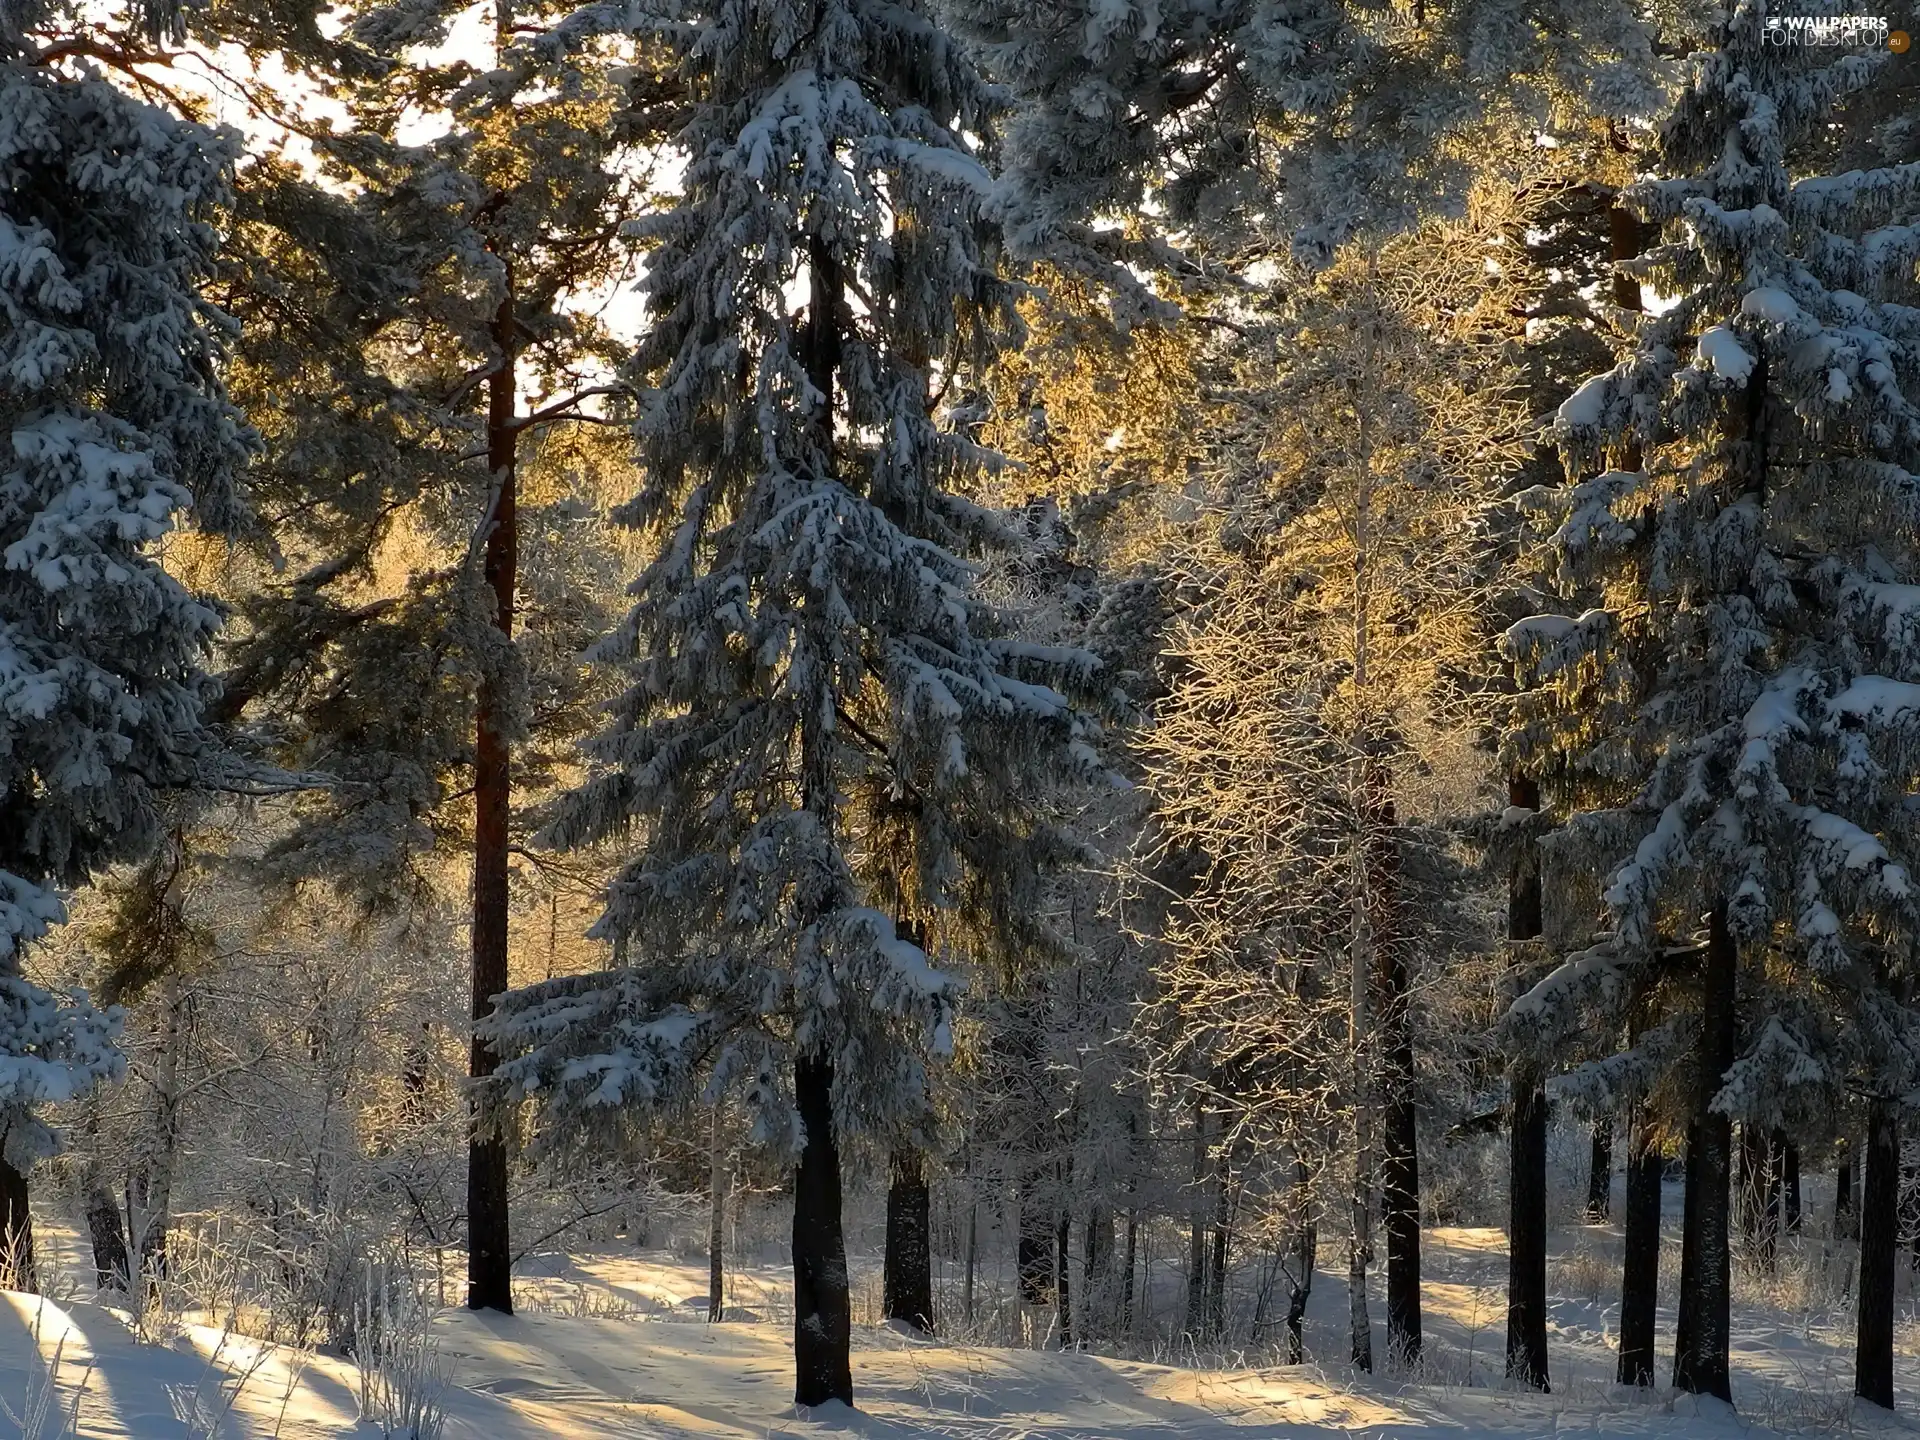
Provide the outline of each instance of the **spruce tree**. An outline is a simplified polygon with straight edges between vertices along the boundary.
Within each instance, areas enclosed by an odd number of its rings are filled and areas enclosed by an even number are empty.
[[[570,846],[635,834],[641,846],[612,884],[596,934],[614,945],[616,968],[516,993],[488,1033],[507,1052],[496,1094],[538,1097],[556,1133],[638,1106],[742,1089],[759,1139],[794,1153],[795,1399],[806,1406],[852,1399],[839,1144],[852,1131],[893,1127],[926,1113],[926,1056],[948,1047],[957,986],[901,929],[862,863],[861,847],[885,842],[913,909],[937,918],[964,905],[978,876],[1033,872],[1051,841],[1022,800],[1052,782],[1103,775],[1083,710],[1098,668],[1088,653],[1020,642],[979,594],[966,552],[1009,538],[1008,527],[944,489],[947,477],[986,457],[939,418],[940,398],[1008,333],[1013,291],[995,273],[981,207],[992,186],[972,139],[989,131],[989,96],[959,51],[917,6],[873,0],[729,0],[630,19],[676,55],[689,102],[678,142],[689,158],[678,202],[631,227],[651,248],[642,289],[652,321],[630,368],[642,388],[637,433],[647,484],[620,513],[656,543],[629,617],[598,652],[630,679],[611,726],[592,746],[600,771],[556,811],[548,838]],[[863,833],[861,795],[893,796],[898,831]],[[594,23],[622,23],[610,9],[587,9],[566,39],[584,44]]]
[[[1521,622],[1508,643],[1535,688],[1522,702],[1510,754],[1542,781],[1564,823],[1546,843],[1551,861],[1604,884],[1604,916],[1595,938],[1513,1007],[1509,1036],[1538,1056],[1577,1032],[1614,1037],[1632,1022],[1635,1043],[1564,1078],[1562,1089],[1593,1109],[1609,1109],[1677,1076],[1689,1088],[1687,1195],[1675,1385],[1728,1399],[1731,1123],[1804,1131],[1837,1113],[1848,1089],[1895,1096],[1911,1087],[1904,980],[1915,917],[1910,881],[1914,654],[1906,620],[1920,515],[1905,462],[1920,432],[1905,393],[1913,384],[1911,252],[1899,241],[1920,197],[1920,170],[1909,166],[1832,176],[1810,171],[1837,103],[1868,81],[1879,56],[1769,43],[1766,6],[1747,0],[1728,17],[1717,47],[1694,56],[1692,78],[1661,135],[1660,174],[1622,197],[1658,238],[1628,268],[1674,304],[1641,325],[1629,357],[1569,397],[1555,423],[1572,480],[1534,499],[1560,521],[1551,546],[1569,613]]]
[[[162,567],[157,549],[189,520],[221,530],[244,521],[240,476],[252,438],[219,386],[228,322],[203,298],[228,197],[233,141],[132,98],[78,54],[91,38],[64,6],[0,4],[0,455],[0,791],[6,795],[0,841],[0,1222],[16,1283],[33,1283],[27,1171],[55,1148],[56,1135],[34,1112],[39,1102],[72,1100],[121,1073],[117,1012],[38,986],[24,968],[26,946],[65,918],[61,891],[156,844],[167,793],[241,781],[242,773],[208,728],[206,660],[221,614]]]

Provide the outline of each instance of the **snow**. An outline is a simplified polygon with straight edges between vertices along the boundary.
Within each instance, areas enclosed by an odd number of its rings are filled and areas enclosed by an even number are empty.
[[[1851,1335],[1825,1318],[1745,1295],[1733,1327],[1736,1413],[1665,1391],[1634,1393],[1610,1385],[1619,1242],[1617,1227],[1584,1226],[1557,1232],[1549,1246],[1551,1395],[1516,1394],[1500,1385],[1506,1252],[1498,1229],[1430,1228],[1423,1237],[1428,1383],[1388,1375],[1356,1383],[1334,1363],[1223,1370],[909,1336],[884,1326],[855,1325],[853,1366],[858,1409],[797,1413],[791,1402],[789,1280],[777,1259],[760,1258],[730,1273],[727,1322],[704,1324],[705,1264],[660,1250],[541,1256],[529,1262],[516,1317],[449,1309],[435,1320],[433,1335],[449,1375],[444,1440],[605,1440],[621,1437],[805,1440],[856,1433],[907,1440],[1245,1440],[1328,1440],[1357,1434],[1372,1440],[1610,1435],[1679,1440],[1764,1436],[1818,1425],[1864,1435],[1910,1433],[1902,1421],[1862,1407],[1846,1418]],[[80,1434],[91,1440],[187,1440],[178,1412],[193,1399],[237,1391],[223,1435],[240,1440],[378,1440],[379,1428],[356,1420],[357,1376],[350,1361],[324,1353],[302,1354],[191,1324],[173,1344],[138,1344],[120,1314],[102,1305],[0,1296],[0,1398],[18,1410],[29,1376],[53,1367],[63,1402],[79,1392]],[[1347,1299],[1340,1278],[1324,1268],[1316,1279],[1305,1328],[1311,1357],[1338,1349]],[[1791,1263],[1817,1264],[1821,1241],[1812,1233],[1783,1247]],[[856,1298],[878,1279],[873,1256],[854,1257]],[[1661,1370],[1671,1347],[1672,1308],[1659,1307]],[[1178,1303],[1172,1266],[1156,1288],[1158,1304]],[[1679,1186],[1667,1186],[1668,1233],[1678,1232]],[[1814,1188],[1807,1197],[1814,1216],[1828,1203]]]
[[[1797,302],[1785,291],[1772,287],[1762,287],[1750,292],[1742,299],[1741,312],[1780,327],[1788,326],[1801,317],[1802,312]]]
[[[1732,330],[1725,326],[1713,326],[1702,332],[1697,341],[1697,357],[1702,366],[1726,381],[1735,384],[1745,383],[1754,369],[1755,359],[1742,345]]]
[[[1590,429],[1599,425],[1604,417],[1611,374],[1602,374],[1589,379],[1574,391],[1558,408],[1556,418],[1559,427],[1564,430]]]

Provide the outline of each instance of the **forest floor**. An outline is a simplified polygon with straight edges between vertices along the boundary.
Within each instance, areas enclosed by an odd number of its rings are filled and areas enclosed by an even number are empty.
[[[1502,1389],[1504,1238],[1498,1230],[1429,1230],[1425,1240],[1427,1361],[1419,1375],[1351,1381],[1344,1367],[1200,1368],[1072,1353],[911,1339],[886,1328],[856,1327],[854,1366],[858,1408],[798,1418],[792,1405],[785,1274],[773,1260],[734,1271],[729,1322],[705,1325],[705,1265],[657,1251],[550,1256],[533,1266],[515,1318],[445,1311],[432,1330],[448,1377],[446,1440],[562,1440],[646,1436],[768,1440],[848,1434],[880,1440],[1171,1440],[1364,1436],[1369,1440],[1589,1435],[1704,1437],[1784,1433],[1913,1434],[1910,1421],[1851,1402],[1851,1336],[1844,1308],[1816,1279],[1843,1269],[1845,1256],[1819,1265],[1817,1242],[1798,1242],[1764,1292],[1746,1284],[1734,1324],[1737,1414],[1714,1404],[1612,1387],[1610,1284],[1617,1231],[1584,1226],[1556,1237],[1551,1347],[1556,1392],[1541,1397]],[[0,1325],[0,1438],[23,1433],[9,1419],[50,1376],[60,1411],[30,1440],[270,1440],[379,1436],[378,1426],[357,1423],[357,1377],[350,1361],[263,1345],[204,1326],[184,1326],[168,1344],[137,1344],[122,1314],[99,1304],[5,1296]],[[1325,1357],[1341,1350],[1347,1296],[1339,1276],[1321,1274],[1309,1313],[1308,1344]],[[1911,1300],[1903,1301],[1901,1404],[1908,1416],[1920,1412],[1920,1356],[1915,1355]],[[1670,1346],[1671,1312],[1662,1310],[1662,1373]]]

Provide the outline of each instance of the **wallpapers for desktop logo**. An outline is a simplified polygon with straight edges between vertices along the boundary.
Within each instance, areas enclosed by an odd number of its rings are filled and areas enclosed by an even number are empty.
[[[1887,16],[1811,16],[1775,15],[1766,17],[1762,39],[1765,44],[1781,47],[1814,47],[1887,48],[1903,54],[1910,44],[1906,32],[1893,29]]]

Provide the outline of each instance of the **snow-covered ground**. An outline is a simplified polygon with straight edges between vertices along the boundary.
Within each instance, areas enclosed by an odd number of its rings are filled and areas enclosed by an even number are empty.
[[[1611,1253],[1618,1236],[1598,1226],[1558,1237],[1552,1343],[1556,1393],[1543,1397],[1500,1388],[1505,1242],[1498,1230],[1428,1231],[1426,1305],[1429,1364],[1421,1379],[1385,1377],[1354,1385],[1337,1365],[1257,1369],[1195,1369],[1085,1355],[911,1340],[886,1329],[858,1331],[854,1366],[860,1411],[797,1416],[791,1403],[784,1274],[773,1261],[736,1271],[730,1292],[741,1320],[704,1325],[705,1267],[660,1251],[546,1257],[523,1287],[522,1313],[512,1318],[446,1311],[433,1329],[448,1376],[446,1440],[675,1436],[786,1440],[830,1432],[956,1440],[1226,1440],[1251,1434],[1279,1437],[1561,1436],[1571,1434],[1685,1437],[1850,1429],[1857,1433],[1911,1433],[1906,1420],[1849,1405],[1851,1341],[1841,1310],[1819,1320],[1801,1288],[1783,1281],[1776,1303],[1747,1294],[1735,1325],[1738,1414],[1661,1394],[1650,1399],[1611,1387]],[[122,1317],[103,1306],[8,1295],[0,1309],[0,1400],[15,1411],[51,1374],[59,1397],[56,1414],[32,1440],[64,1438],[61,1416],[77,1403],[75,1435],[93,1440],[296,1440],[381,1434],[357,1419],[356,1374],[349,1360],[264,1346],[205,1327],[189,1327],[170,1345],[137,1344]],[[1321,1354],[1337,1356],[1346,1296],[1336,1276],[1321,1275],[1311,1307],[1309,1337]],[[1920,1411],[1910,1369],[1900,1398],[1910,1414]],[[0,1412],[0,1437],[20,1433]]]

